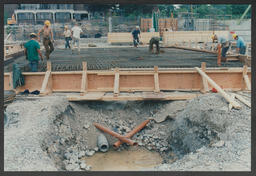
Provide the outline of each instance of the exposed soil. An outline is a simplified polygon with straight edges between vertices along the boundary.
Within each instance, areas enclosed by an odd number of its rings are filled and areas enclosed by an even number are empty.
[[[234,169],[241,170],[250,170],[251,140],[250,136],[251,132],[251,109],[241,103],[242,109],[228,111],[228,103],[219,94],[206,94],[192,100],[186,101],[168,101],[114,102],[94,102],[72,103],[67,101],[65,97],[59,94],[40,98],[30,98],[18,97],[12,104],[8,105],[6,111],[8,122],[5,126],[4,157],[6,171],[35,170],[98,170],[111,168],[114,170],[177,170],[230,170]],[[157,117],[159,116],[168,116],[164,122],[158,123],[152,120],[145,128],[135,135],[132,140],[139,142],[139,147],[133,147],[123,144],[118,150],[114,150],[112,146],[117,140],[113,137],[104,133],[108,140],[110,147],[109,152],[105,153],[98,152],[97,141],[97,136],[102,133],[93,126],[93,122],[99,123],[112,130],[124,135],[143,121],[151,117]],[[129,163],[125,166],[121,164],[119,168],[115,162],[120,156],[125,157],[126,154],[129,161],[128,155],[136,155],[138,160],[137,167],[135,167],[133,162]],[[139,158],[149,152],[156,157],[158,162],[152,163],[148,160],[140,160]],[[100,167],[97,159],[101,156],[107,161],[113,159],[114,161]],[[249,100],[251,94],[243,93],[244,97]],[[137,155],[140,150],[142,155]]]

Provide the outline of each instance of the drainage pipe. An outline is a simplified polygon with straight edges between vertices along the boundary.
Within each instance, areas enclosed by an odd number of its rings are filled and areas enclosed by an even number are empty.
[[[125,137],[130,138],[146,126],[150,121],[151,120],[146,120],[144,121],[139,125],[127,134]],[[120,141],[115,142],[113,146],[116,148],[118,148],[123,142],[119,140]]]
[[[100,134],[97,139],[97,143],[99,150],[103,152],[107,152],[109,148],[109,145],[107,140],[105,136],[106,135]]]
[[[94,123],[94,126],[99,129],[102,130],[102,131],[107,133],[117,138],[123,142],[124,142],[132,146],[138,145],[137,143],[117,133],[112,131],[97,123]]]

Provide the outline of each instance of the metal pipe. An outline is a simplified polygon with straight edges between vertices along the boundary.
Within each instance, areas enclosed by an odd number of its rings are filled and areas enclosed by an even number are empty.
[[[150,121],[149,119],[144,121],[143,122],[127,134],[125,137],[130,138],[146,126]],[[115,142],[113,146],[116,148],[118,148],[123,142],[119,140],[120,141]]]
[[[104,132],[105,132],[117,138],[123,142],[124,142],[132,146],[138,145],[137,143],[119,134],[108,129],[97,123],[94,123],[94,126],[99,129],[103,131]]]
[[[107,152],[109,148],[109,145],[107,140],[105,136],[106,135],[100,134],[97,139],[97,143],[99,150],[103,152]]]

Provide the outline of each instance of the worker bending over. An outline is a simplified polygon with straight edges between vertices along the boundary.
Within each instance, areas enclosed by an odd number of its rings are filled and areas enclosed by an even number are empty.
[[[140,31],[139,26],[136,26],[136,27],[135,31],[134,29],[132,33],[133,39],[133,41],[134,47],[138,47],[138,45],[140,41],[139,42],[140,35]]]
[[[159,44],[160,38],[158,37],[153,37],[150,39],[149,52],[151,52],[153,54],[154,53],[153,50],[153,45],[157,46],[156,47],[157,52],[155,53],[159,54],[160,52],[160,48]]]
[[[246,52],[246,44],[241,36],[236,35],[238,34],[233,34],[233,39],[236,40],[237,40],[236,46],[236,50],[239,54],[243,54],[243,56]]]
[[[45,55],[48,61],[50,54],[54,51],[53,42],[54,42],[53,39],[53,33],[51,27],[50,29],[50,25],[51,25],[49,20],[46,20],[44,24],[44,26],[40,31],[39,29],[38,38],[39,43],[40,41],[40,33],[43,33],[43,44],[45,48],[46,52],[45,51]]]
[[[226,54],[230,46],[230,42],[225,38],[220,36],[219,38],[216,34],[213,34],[211,38],[212,38],[213,42],[214,44],[214,42],[218,42],[218,45],[221,45],[221,61],[227,62],[226,61]]]
[[[33,72],[37,72],[38,70],[38,63],[39,59],[38,54],[40,55],[41,60],[43,60],[43,57],[40,50],[40,46],[38,42],[36,41],[37,39],[37,35],[35,33],[31,33],[30,36],[30,41],[26,42],[24,46],[24,50],[26,58],[29,62],[29,66],[31,71]]]

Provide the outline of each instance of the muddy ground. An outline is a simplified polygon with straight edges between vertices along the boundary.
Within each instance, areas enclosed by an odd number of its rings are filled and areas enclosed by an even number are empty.
[[[52,63],[52,71],[69,71],[82,70],[82,61],[86,61],[89,70],[104,70],[113,68],[117,67],[122,68],[153,68],[154,66],[158,66],[162,68],[183,68],[200,67],[202,62],[206,62],[207,67],[217,67],[217,56],[214,54],[178,49],[170,48],[164,48],[160,50],[164,53],[158,54],[150,54],[147,47],[141,47],[137,48],[129,47],[122,47],[118,48],[82,48],[79,56],[76,51],[73,55],[71,50],[57,49],[51,54],[50,60]],[[16,63],[21,67],[22,71],[29,71],[28,65],[28,61],[23,56],[16,59],[14,63]],[[239,61],[230,61],[221,65],[224,67],[242,67],[242,63]],[[39,67],[39,71],[46,71],[46,61],[40,61]],[[8,64],[10,65],[5,66],[5,71],[10,71],[12,64]]]
[[[30,98],[21,96],[16,98],[14,102],[7,107],[6,112],[8,119],[5,125],[4,142],[4,169],[7,171],[21,171],[28,170],[32,171],[51,170],[93,170],[97,166],[90,165],[89,158],[97,157],[96,154],[101,153],[97,147],[97,136],[102,133],[92,125],[95,121],[112,130],[124,135],[140,123],[149,118],[155,118],[163,116],[168,116],[164,122],[158,123],[152,120],[147,126],[131,139],[139,143],[137,149],[152,152],[152,156],[158,154],[161,159],[160,163],[148,166],[144,160],[146,166],[139,168],[142,170],[183,170],[187,171],[192,170],[212,170],[216,171],[225,170],[238,170],[249,171],[251,166],[251,109],[241,103],[243,109],[237,110],[233,109],[229,112],[227,102],[220,95],[209,93],[188,101],[171,101],[109,102],[87,102],[73,103],[67,101],[66,97],[60,94],[54,94],[50,96],[38,98],[34,97]],[[136,147],[132,147],[124,144],[117,150],[112,147],[116,139],[106,134],[110,147],[110,151],[115,153],[127,151],[136,151]],[[249,101],[251,94],[239,92]],[[129,170],[137,170],[130,167]]]

